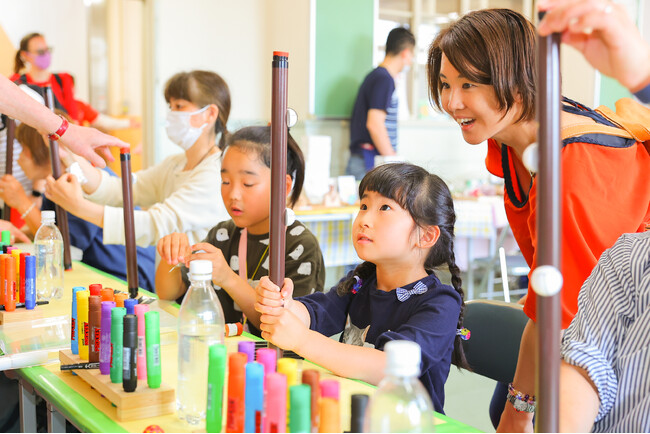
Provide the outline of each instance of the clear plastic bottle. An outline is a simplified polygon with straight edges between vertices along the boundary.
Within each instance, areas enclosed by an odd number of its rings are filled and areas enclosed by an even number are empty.
[[[407,433],[428,432],[434,432],[434,412],[431,399],[427,391],[419,380],[421,356],[421,349],[417,343],[410,341],[390,341],[385,346],[384,350],[386,354],[386,375],[379,384],[378,388],[370,399],[365,415],[364,432],[377,432],[390,433],[403,432]]]
[[[34,240],[36,255],[36,291],[38,300],[60,299],[63,295],[64,281],[63,250],[63,241],[62,236],[58,228],[55,224],[55,211],[41,211],[41,225],[36,233]]]
[[[190,263],[190,272],[189,276],[191,284],[180,308],[178,319],[179,340],[178,367],[178,382],[176,392],[176,400],[179,417],[192,426],[204,426],[206,417],[209,347],[214,344],[223,344],[225,327],[223,311],[212,285],[212,262],[205,260],[195,260]]]

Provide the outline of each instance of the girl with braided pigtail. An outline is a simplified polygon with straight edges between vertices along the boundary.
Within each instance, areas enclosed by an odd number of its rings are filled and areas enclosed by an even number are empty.
[[[352,228],[354,248],[364,262],[327,293],[312,294],[292,300],[293,282],[286,278],[282,290],[264,277],[256,289],[257,299],[255,307],[260,313],[262,337],[282,348],[290,350],[340,375],[376,384],[383,378],[386,360],[383,348],[390,340],[410,340],[419,344],[422,351],[420,380],[429,393],[436,411],[443,412],[444,388],[452,360],[459,366],[467,367],[460,340],[462,332],[463,292],[453,252],[455,213],[449,188],[440,178],[415,165],[402,163],[395,163],[376,167],[364,177],[359,187],[360,209]],[[442,265],[448,266],[452,276],[452,286],[442,284],[433,270]],[[341,333],[339,342],[326,337]]]

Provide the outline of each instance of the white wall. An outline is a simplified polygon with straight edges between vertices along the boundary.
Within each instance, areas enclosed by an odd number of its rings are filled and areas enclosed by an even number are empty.
[[[270,120],[271,98],[271,72],[272,50],[290,52],[289,83],[289,104],[296,109],[301,117],[307,112],[309,45],[309,2],[304,1],[278,0],[271,2],[256,0],[161,0],[155,4],[155,91],[155,162],[169,155],[178,152],[178,148],[167,139],[164,130],[164,122],[167,108],[163,96],[165,81],[177,72],[198,69],[214,70],[224,78],[230,87],[232,103],[229,125],[230,130],[252,123],[265,123]]]
[[[22,37],[29,33],[36,32],[43,33],[49,46],[54,47],[51,70],[56,71],[68,72],[75,77],[75,87],[77,98],[87,102],[89,85],[88,76],[88,56],[86,11],[82,0],[58,0],[54,1],[38,0],[0,0],[0,23],[17,50]]]

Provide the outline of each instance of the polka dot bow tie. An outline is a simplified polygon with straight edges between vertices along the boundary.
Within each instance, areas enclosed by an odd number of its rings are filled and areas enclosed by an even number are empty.
[[[409,290],[400,287],[396,289],[396,294],[397,298],[401,303],[409,299],[411,295],[417,294],[417,295],[425,293],[428,289],[428,287],[420,281],[419,281],[414,285],[413,289]]]

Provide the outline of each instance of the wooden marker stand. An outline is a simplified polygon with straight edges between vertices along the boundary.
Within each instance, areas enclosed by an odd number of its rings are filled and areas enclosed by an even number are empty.
[[[64,247],[64,266],[65,270],[72,270],[72,265],[70,249],[70,241],[68,219],[67,212],[62,207],[55,203],[56,223],[59,228],[62,235]],[[49,146],[52,171],[52,176],[58,180],[62,174],[58,145],[57,141],[49,140]],[[47,107],[54,111],[54,103],[52,90],[49,86],[44,88],[45,96],[44,100]]]
[[[287,124],[288,92],[288,53],[274,51],[272,65],[272,103],[271,126],[271,194],[270,217],[270,238],[269,255],[270,259],[269,276],[270,280],[281,288],[285,277],[286,223],[286,195],[287,151],[288,128]],[[278,348],[269,343],[269,348]],[[280,349],[278,357],[282,357]]]
[[[122,383],[111,383],[110,375],[101,375],[98,367],[97,369],[87,369],[71,370],[117,407],[117,419],[121,422],[159,416],[175,412],[175,390],[163,383],[156,389],[150,389],[145,381],[139,381],[137,388],[134,392],[124,392]],[[84,363],[88,360],[83,360],[77,355],[73,355],[70,349],[59,351],[59,359],[62,364]]]
[[[5,174],[12,175],[13,173],[13,166],[14,146],[13,146],[15,135],[15,123],[14,119],[7,118],[7,122],[6,129],[7,127],[6,140],[6,147],[5,170]],[[4,202],[3,214],[2,216],[4,220],[9,221],[11,220],[11,207]]]

